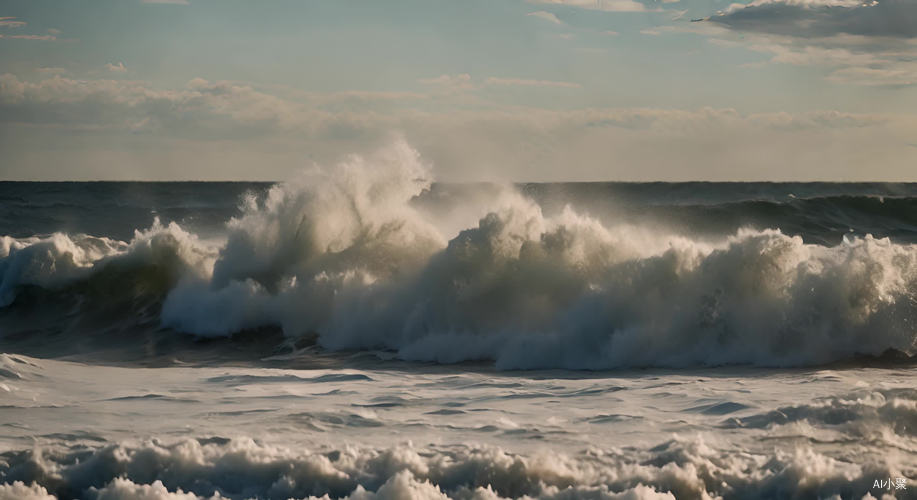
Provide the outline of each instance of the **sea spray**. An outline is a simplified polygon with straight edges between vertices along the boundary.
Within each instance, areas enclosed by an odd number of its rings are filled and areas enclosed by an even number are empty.
[[[277,326],[289,337],[309,336],[327,350],[387,350],[403,359],[449,363],[483,359],[506,369],[567,368],[572,369],[739,364],[790,366],[820,364],[893,349],[913,355],[917,336],[917,246],[868,235],[850,236],[833,245],[810,243],[780,230],[744,227],[723,236],[699,236],[667,229],[664,224],[639,224],[617,219],[613,213],[599,217],[579,208],[575,199],[552,211],[512,186],[495,186],[477,194],[470,206],[453,205],[448,212],[430,206],[431,170],[413,149],[401,141],[368,157],[352,156],[335,165],[312,167],[288,182],[243,197],[238,215],[229,220],[219,237],[202,238],[172,221],[137,232],[131,241],[64,233],[2,240],[0,292],[7,309],[15,309],[17,294],[28,287],[72,295],[117,282],[128,295],[148,294],[163,327],[200,337],[229,337],[246,330]]]

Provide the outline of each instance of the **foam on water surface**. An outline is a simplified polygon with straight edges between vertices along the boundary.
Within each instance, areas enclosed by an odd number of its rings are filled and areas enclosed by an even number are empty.
[[[871,488],[874,478],[917,478],[917,398],[909,370],[870,369],[781,372],[749,368],[700,372],[620,372],[574,376],[568,372],[506,373],[393,363],[385,370],[359,368],[308,370],[232,367],[178,367],[146,369],[20,358],[6,363],[22,367],[5,400],[0,474],[5,496],[49,494],[64,498],[300,498],[328,496],[335,498],[521,498],[779,498],[882,496]]]
[[[917,186],[906,184],[603,184],[435,185],[429,168],[407,144],[397,143],[377,154],[312,168],[279,185],[0,184],[0,345],[0,498],[165,499],[231,498],[472,499],[521,498],[574,499],[912,498],[917,490],[917,406],[913,356],[917,350]]]

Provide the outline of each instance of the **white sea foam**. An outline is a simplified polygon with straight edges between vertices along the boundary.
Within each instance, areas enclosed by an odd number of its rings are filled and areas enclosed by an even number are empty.
[[[88,495],[96,500],[217,500],[223,498],[218,493],[208,497],[203,497],[182,491],[180,488],[171,493],[159,479],[150,484],[136,484],[129,479],[121,478],[116,478],[101,489],[90,488]]]
[[[27,485],[20,481],[16,481],[9,484],[0,484],[0,500],[58,500],[55,496],[49,494],[45,488],[35,483]]]
[[[889,348],[913,353],[917,315],[917,248],[870,237],[846,239],[839,247],[815,246],[776,230],[743,230],[722,241],[702,241],[626,225],[608,226],[571,208],[547,217],[536,203],[509,189],[501,190],[482,206],[484,214],[475,225],[455,235],[438,234],[426,217],[409,203],[429,178],[414,154],[401,144],[378,161],[352,160],[336,169],[310,173],[304,180],[275,187],[264,203],[250,202],[243,217],[231,222],[230,242],[220,255],[211,283],[182,286],[172,292],[163,309],[164,324],[199,335],[225,335],[258,325],[276,324],[294,336],[317,331],[320,345],[330,349],[390,348],[406,359],[451,362],[486,358],[505,368],[603,368],[639,365],[751,364],[788,365],[828,362],[860,353],[877,354]]]
[[[68,452],[38,451],[8,465],[4,475],[15,480],[0,487],[0,495],[32,495],[36,498],[48,498],[48,493],[98,499],[298,498],[399,499],[595,498],[606,499],[732,498],[825,497],[869,491],[874,477],[901,475],[899,463],[863,465],[839,461],[805,447],[768,456],[715,449],[700,439],[676,439],[647,450],[618,451],[593,449],[582,454],[548,453],[526,456],[513,454],[496,447],[454,447],[450,450],[420,449],[409,446],[380,449],[350,447],[318,453],[259,444],[242,438],[225,444],[202,444],[197,441],[125,443],[97,449],[87,456],[81,451]]]
[[[917,395],[908,369],[793,370],[737,369],[615,372],[587,374],[551,371],[506,373],[386,362],[381,369],[270,369],[248,365],[176,366],[154,369],[29,358],[19,355],[0,358],[19,373],[17,392],[5,398],[0,418],[0,497],[117,498],[336,498],[683,498],[690,499],[853,498],[888,493],[874,487],[875,479],[902,478],[910,489],[917,475],[917,436],[914,432]]]
[[[547,216],[538,204],[511,188],[496,189],[477,203],[445,218],[411,202],[431,184],[430,170],[407,144],[398,143],[372,157],[353,157],[328,168],[314,167],[292,181],[275,186],[263,197],[246,197],[241,215],[227,223],[225,244],[216,249],[173,223],[137,233],[132,242],[56,234],[46,238],[2,239],[0,258],[2,304],[10,304],[24,284],[59,289],[119,266],[153,266],[170,277],[161,315],[162,325],[197,336],[225,336],[261,326],[280,326],[288,337],[317,334],[318,343],[326,349],[385,349],[407,360],[450,362],[491,359],[500,368],[547,368],[598,369],[631,366],[680,366],[734,364],[781,366],[818,364],[893,349],[913,355],[917,346],[917,247],[868,236],[848,238],[833,248],[808,243],[780,231],[744,229],[719,240],[676,236],[658,228],[620,224],[584,215],[571,206]],[[468,221],[458,235],[445,232],[459,220]]]

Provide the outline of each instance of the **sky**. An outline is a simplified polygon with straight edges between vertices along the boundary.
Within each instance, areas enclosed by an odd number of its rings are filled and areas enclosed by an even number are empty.
[[[350,154],[366,154],[400,139],[416,148],[440,181],[809,181],[917,181],[917,0],[591,0],[0,0],[0,180],[282,180],[313,164],[331,164]]]

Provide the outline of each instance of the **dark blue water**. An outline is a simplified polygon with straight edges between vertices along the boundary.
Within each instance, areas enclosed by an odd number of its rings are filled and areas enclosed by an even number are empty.
[[[808,242],[836,245],[846,233],[889,237],[898,242],[917,242],[917,183],[661,183],[574,183],[522,184],[517,187],[541,204],[548,213],[570,203],[577,209],[625,222],[662,224],[688,234],[707,235],[734,233],[739,227],[778,228],[787,234],[800,235]],[[270,187],[270,183],[220,182],[64,182],[58,183],[0,182],[0,235],[23,237],[54,232],[81,233],[129,240],[136,229],[149,226],[155,216],[165,222],[174,221],[197,232],[208,232],[221,227],[229,218],[238,215],[241,195],[251,192],[261,196]],[[435,185],[415,200],[417,204],[437,205],[439,210],[449,210],[461,204],[474,192],[494,189],[486,185]]]

